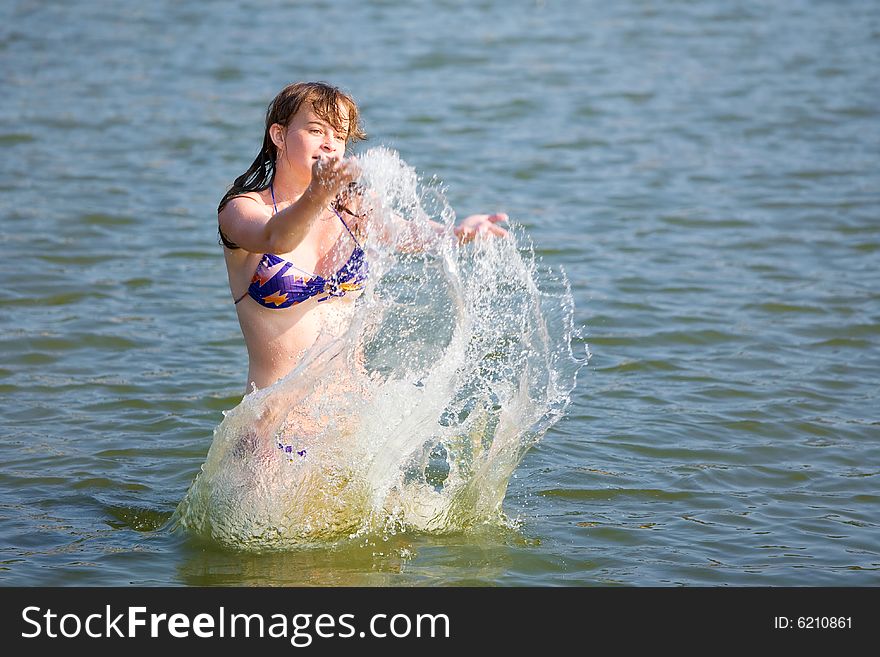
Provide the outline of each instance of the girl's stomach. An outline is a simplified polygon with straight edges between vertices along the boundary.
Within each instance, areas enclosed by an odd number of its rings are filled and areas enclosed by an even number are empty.
[[[343,297],[334,297],[321,302],[313,298],[289,308],[281,309],[267,309],[247,299],[237,307],[239,320],[249,355],[249,368],[246,392],[251,392],[252,384],[259,388],[267,387],[293,371],[310,349],[320,349],[345,333],[352,319],[354,302],[359,295],[350,293]]]

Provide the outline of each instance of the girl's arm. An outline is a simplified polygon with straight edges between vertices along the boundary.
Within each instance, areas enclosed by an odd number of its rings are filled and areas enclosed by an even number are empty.
[[[427,218],[424,222],[409,221],[392,212],[386,220],[380,223],[376,221],[371,222],[370,233],[384,244],[393,245],[396,250],[407,252],[419,252],[429,250],[438,244],[446,232],[446,227],[442,224]],[[508,220],[508,215],[504,213],[476,214],[468,216],[452,229],[452,234],[459,244],[464,244],[481,237],[505,237],[509,232],[497,224]],[[348,198],[349,202],[358,209],[359,217],[376,217],[369,207],[370,201],[359,195]]]
[[[416,252],[429,250],[441,240],[446,232],[446,227],[442,224],[429,219],[423,225],[394,216],[396,238],[395,247],[399,250],[406,252]],[[507,236],[507,230],[496,224],[509,220],[505,213],[496,213],[492,214],[476,214],[468,216],[452,229],[452,235],[460,246],[478,238],[497,237],[503,237]]]
[[[246,251],[254,253],[286,253],[292,251],[308,234],[314,222],[323,212],[333,198],[358,175],[357,163],[351,160],[337,160],[326,162],[318,159],[313,166],[311,182],[300,198],[283,210],[267,218],[264,205],[252,196],[239,196],[230,200],[219,215],[220,227],[226,237]]]
[[[327,205],[322,197],[307,190],[295,203],[269,218],[265,213],[265,206],[256,199],[250,196],[235,197],[228,202],[219,215],[220,227],[226,237],[246,251],[253,253],[286,253],[293,250],[307,235],[313,223]]]

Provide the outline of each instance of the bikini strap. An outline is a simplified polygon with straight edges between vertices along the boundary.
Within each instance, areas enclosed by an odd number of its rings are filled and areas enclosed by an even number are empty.
[[[357,239],[344,220],[341,214],[335,207],[331,206],[331,208],[333,211],[343,224],[346,229],[349,233],[355,243],[358,247],[362,247],[360,243]]]
[[[349,233],[356,245],[360,247],[361,245],[342,217],[342,216],[335,207],[331,206],[330,207],[343,224],[343,225]],[[273,183],[270,183],[270,193],[272,198],[273,204],[274,213],[277,214],[278,212],[277,206],[274,194],[274,187]]]

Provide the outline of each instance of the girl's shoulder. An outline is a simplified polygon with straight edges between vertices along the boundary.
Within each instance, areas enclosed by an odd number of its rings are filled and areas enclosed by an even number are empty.
[[[269,197],[268,191],[251,191],[249,192],[244,192],[230,198],[230,202],[238,200],[251,201],[262,206],[271,207],[272,203]]]
[[[261,192],[246,192],[230,198],[220,213],[221,219],[226,215],[227,218],[233,218],[237,216],[267,215],[271,216],[272,212],[272,206],[271,201],[268,202]]]

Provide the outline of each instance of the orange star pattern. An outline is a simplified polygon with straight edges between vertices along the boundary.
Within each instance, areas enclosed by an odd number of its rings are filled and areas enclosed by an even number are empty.
[[[287,293],[282,293],[276,292],[272,294],[262,298],[265,303],[274,303],[276,307],[280,306],[287,301],[288,297]]]

